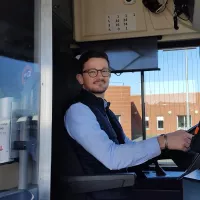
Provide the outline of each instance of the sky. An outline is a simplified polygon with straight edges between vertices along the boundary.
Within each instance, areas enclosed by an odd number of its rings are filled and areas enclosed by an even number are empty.
[[[187,84],[189,93],[194,92],[200,92],[200,82],[199,78],[200,70],[200,56],[199,47],[191,49],[183,50],[172,50],[168,51],[158,50],[158,65],[159,71],[153,71],[145,72],[145,94],[157,94],[180,93],[186,93]],[[134,73],[130,72],[128,73],[123,73],[119,76],[112,74],[110,82],[110,85],[125,86],[131,86],[131,95],[141,95],[141,76],[139,71]],[[21,72],[23,67],[32,64],[7,58],[0,57],[1,66],[0,71],[1,74],[5,73],[5,69],[9,75],[11,80],[16,80],[10,77],[18,75],[20,80],[22,75],[15,72]],[[1,76],[0,84],[3,85],[2,81],[7,82],[7,75],[2,77]],[[16,63],[18,67],[13,67],[13,62],[17,62]],[[10,84],[17,86],[18,85],[11,82],[10,80]],[[188,72],[188,79],[186,76],[186,71]],[[187,62],[188,70],[186,68],[186,60]],[[12,93],[16,88],[13,87]],[[6,65],[6,67],[2,66]]]
[[[159,71],[153,71],[145,72],[145,94],[152,94],[181,93],[185,92],[188,84],[188,92],[200,92],[200,82],[199,78],[200,70],[200,55],[199,48],[193,48],[195,49],[179,50],[172,50],[168,51],[158,50],[158,65]],[[141,91],[141,76],[139,71],[134,73],[124,73],[119,76],[112,74],[110,82],[110,85],[118,85],[131,86],[131,95],[140,95]],[[188,73],[188,77],[186,76]]]

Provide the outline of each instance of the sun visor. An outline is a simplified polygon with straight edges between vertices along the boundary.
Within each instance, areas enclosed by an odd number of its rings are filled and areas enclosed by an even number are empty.
[[[105,51],[107,54],[109,58],[110,62],[110,66],[112,70],[113,73],[131,72],[140,71],[144,71],[159,70],[158,65],[158,58],[157,41],[157,37],[150,37],[148,38],[127,39],[125,40],[116,40],[96,42],[92,42],[84,43],[80,44],[81,52],[82,53],[88,50],[96,50]]]

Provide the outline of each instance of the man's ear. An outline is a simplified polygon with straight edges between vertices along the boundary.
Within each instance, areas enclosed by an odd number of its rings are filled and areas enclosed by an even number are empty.
[[[76,77],[76,78],[81,86],[82,84],[83,86],[83,76],[81,74],[77,74]]]

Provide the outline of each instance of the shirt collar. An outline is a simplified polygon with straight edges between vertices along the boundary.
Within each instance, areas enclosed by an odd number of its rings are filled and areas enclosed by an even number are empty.
[[[106,101],[106,100],[99,97],[96,97],[95,95],[84,89],[81,90],[82,95],[81,95],[83,99],[83,101],[89,102],[94,105],[100,105],[105,109],[109,108],[110,104],[111,103]]]
[[[109,108],[110,106],[110,102],[107,102],[104,98],[104,108]]]

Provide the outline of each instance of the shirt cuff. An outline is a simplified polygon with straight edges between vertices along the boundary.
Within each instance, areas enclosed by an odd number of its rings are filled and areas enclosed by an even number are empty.
[[[148,150],[148,154],[150,158],[153,158],[160,155],[161,153],[161,151],[159,143],[157,137],[153,137],[153,138],[148,139],[146,143],[146,146]]]

